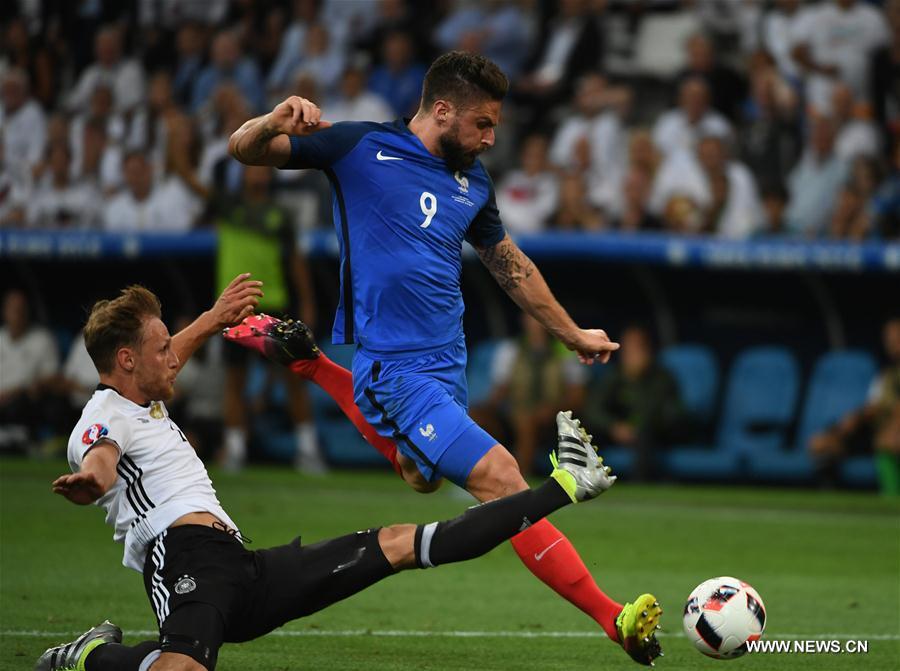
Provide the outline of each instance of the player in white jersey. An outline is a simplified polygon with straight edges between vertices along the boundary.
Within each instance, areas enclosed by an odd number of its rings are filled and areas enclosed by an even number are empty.
[[[238,526],[221,507],[204,466],[166,410],[179,367],[208,336],[239,322],[252,311],[261,292],[259,283],[242,274],[230,284],[213,308],[172,338],[162,321],[159,301],[150,291],[136,285],[126,289],[114,300],[97,302],[84,329],[85,345],[99,372],[101,382],[70,438],[68,453],[73,473],[54,480],[53,490],[78,504],[95,503],[104,508],[116,540],[125,543],[124,565],[142,572],[146,591],[159,623],[159,638],[130,646],[122,645],[122,630],[107,621],[73,641],[47,650],[36,663],[35,671],[197,671],[214,668],[222,642],[242,642],[264,635],[288,621],[314,613],[403,569],[428,567],[475,558],[564,505],[596,497],[615,482],[572,413],[558,414],[559,459],[549,480],[541,486],[472,508],[454,520],[424,525],[396,525],[363,531],[304,547],[298,538],[286,545],[257,551],[246,550]]]

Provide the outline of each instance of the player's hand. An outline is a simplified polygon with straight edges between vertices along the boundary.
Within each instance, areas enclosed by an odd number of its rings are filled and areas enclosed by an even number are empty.
[[[321,119],[321,110],[313,103],[307,99],[296,96],[291,96],[276,106],[268,116],[267,124],[272,130],[289,135],[302,135],[311,133],[331,126],[330,122],[325,121]]]
[[[613,351],[619,350],[620,344],[611,341],[605,331],[601,329],[580,329],[573,343],[568,344],[569,348],[575,350],[581,362],[590,366],[596,362],[607,363]]]
[[[242,273],[233,279],[220,296],[210,311],[212,317],[215,323],[214,331],[218,331],[224,328],[238,324],[245,318],[253,314],[255,309],[259,302],[259,298],[263,296],[262,282],[250,279],[251,273]]]
[[[81,505],[88,505],[100,498],[105,492],[95,473],[87,471],[60,476],[52,484],[52,491],[63,496],[74,503]]]

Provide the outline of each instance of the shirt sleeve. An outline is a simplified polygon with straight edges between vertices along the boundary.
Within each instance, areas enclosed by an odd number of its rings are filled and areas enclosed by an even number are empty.
[[[478,248],[486,248],[494,246],[505,238],[506,232],[502,224],[496,201],[494,186],[490,177],[486,175],[488,180],[489,190],[488,198],[486,203],[473,219],[465,236],[466,241]]]
[[[79,471],[85,454],[102,440],[111,442],[118,448],[120,455],[125,453],[131,438],[131,431],[126,419],[117,413],[105,413],[101,410],[82,419],[70,438],[68,449],[68,458],[73,471]]]
[[[328,128],[307,135],[297,136],[290,136],[291,150],[290,159],[280,168],[285,169],[324,169],[332,166],[355,147],[364,135],[378,127],[378,125],[365,122],[339,122]]]

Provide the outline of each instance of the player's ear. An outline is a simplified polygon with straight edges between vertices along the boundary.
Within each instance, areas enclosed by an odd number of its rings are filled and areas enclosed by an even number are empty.
[[[135,357],[134,352],[131,348],[123,347],[117,350],[116,354],[117,364],[123,369],[129,372],[133,372],[135,365]]]
[[[438,100],[434,103],[432,111],[435,118],[439,125],[446,123],[452,110],[452,106],[448,101],[442,100]]]

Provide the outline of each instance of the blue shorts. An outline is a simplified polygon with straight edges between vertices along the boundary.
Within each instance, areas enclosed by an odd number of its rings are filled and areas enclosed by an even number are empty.
[[[394,441],[400,453],[414,461],[423,477],[430,482],[442,476],[463,487],[473,467],[497,441],[474,422],[467,414],[466,351],[464,338],[440,351],[400,358],[396,355],[377,355],[357,348],[352,365],[355,401],[365,418],[381,435]]]

